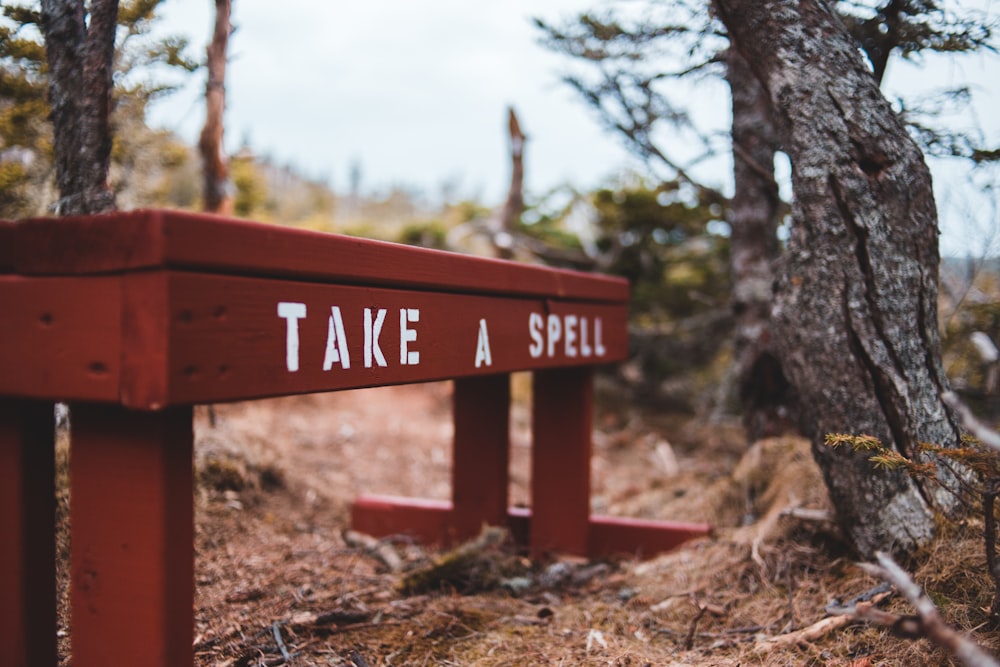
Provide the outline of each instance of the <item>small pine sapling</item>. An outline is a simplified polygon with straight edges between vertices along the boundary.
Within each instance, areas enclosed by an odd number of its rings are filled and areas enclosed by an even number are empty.
[[[963,435],[960,447],[950,448],[935,444],[919,443],[918,452],[928,455],[926,461],[915,461],[886,446],[878,439],[869,435],[828,434],[825,439],[827,446],[835,447],[850,446],[854,451],[869,453],[868,460],[877,468],[888,470],[903,470],[915,479],[931,481],[956,496],[963,506],[972,511],[979,505],[983,514],[984,528],[984,546],[987,568],[994,583],[994,596],[989,615],[996,621],[1000,620],[1000,564],[996,554],[997,524],[995,511],[997,498],[1000,493],[1000,454],[970,435]],[[945,485],[938,476],[939,466],[948,468],[952,479],[958,480],[958,486]]]

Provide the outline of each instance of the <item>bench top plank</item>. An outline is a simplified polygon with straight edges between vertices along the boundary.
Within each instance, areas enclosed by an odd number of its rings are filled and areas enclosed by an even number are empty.
[[[158,410],[164,407],[572,366],[591,366],[622,360],[627,356],[627,282],[621,279],[217,217],[164,211],[142,211],[109,215],[0,223],[0,305],[6,317],[0,336],[0,395],[119,403],[135,409]]]
[[[99,216],[34,219],[0,224],[0,272],[28,275],[86,275],[161,268],[171,268],[223,274],[468,293],[627,302],[629,287],[624,279],[409,246],[210,215],[168,210],[140,210]]]

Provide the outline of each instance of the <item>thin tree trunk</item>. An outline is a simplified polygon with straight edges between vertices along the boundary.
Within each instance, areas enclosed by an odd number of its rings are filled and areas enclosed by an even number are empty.
[[[509,108],[509,124],[511,163],[511,182],[501,217],[501,229],[509,233],[515,231],[521,215],[524,210],[523,185],[524,176],[523,159],[524,146],[526,138],[521,129],[514,108]]]
[[[740,53],[733,48],[726,53],[727,77],[731,89],[734,174],[734,191],[728,215],[731,232],[730,262],[733,285],[732,305],[736,321],[735,340],[736,371],[744,423],[749,441],[780,434],[792,421],[789,385],[773,350],[770,322],[774,278],[772,266],[779,254],[777,231],[780,212],[780,198],[773,174],[775,153],[778,140],[768,96]]]
[[[732,40],[768,91],[785,149],[793,164],[794,224],[779,279],[772,324],[782,366],[798,393],[802,426],[810,436],[846,536],[860,555],[867,557],[879,550],[910,551],[933,536],[932,508],[951,509],[953,498],[931,485],[919,487],[903,473],[876,472],[864,456],[823,446],[824,435],[833,431],[874,435],[912,458],[921,459],[918,442],[957,443],[959,428],[939,396],[948,386],[941,364],[936,305],[938,271],[937,220],[929,173],[921,153],[887,103],[844,28],[826,4],[813,0],[714,0]]]
[[[115,209],[115,196],[108,182],[112,141],[110,118],[112,106],[112,71],[118,10],[118,0],[92,0],[88,21],[83,0],[41,0],[42,27],[49,70],[49,92],[55,143],[56,177],[60,198],[56,207],[58,213],[64,215],[101,213]]]
[[[523,187],[524,177],[523,155],[526,138],[521,129],[514,108],[508,108],[511,164],[511,179],[507,197],[498,221],[498,228],[493,231],[493,241],[499,257],[510,260],[514,255],[512,244],[517,227],[524,209]]]
[[[229,169],[223,146],[224,129],[223,116],[225,108],[225,82],[228,38],[231,31],[230,17],[231,13],[231,0],[215,0],[216,16],[213,37],[207,49],[208,80],[206,86],[206,120],[199,139],[199,148],[203,161],[203,187],[204,209],[211,213],[232,214],[233,210],[232,188],[229,179]]]

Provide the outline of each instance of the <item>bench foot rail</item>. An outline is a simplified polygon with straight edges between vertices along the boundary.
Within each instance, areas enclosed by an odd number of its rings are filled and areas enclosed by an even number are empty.
[[[366,495],[358,498],[352,506],[352,529],[378,537],[394,535],[407,535],[429,544],[449,545],[458,541],[471,538],[474,534],[459,534],[455,529],[452,504],[448,502],[379,495]],[[595,558],[614,555],[628,555],[648,557],[674,549],[690,539],[707,536],[711,530],[707,524],[666,521],[641,520],[594,515],[587,522],[587,540],[585,549],[564,552]],[[509,508],[507,515],[507,525],[517,543],[527,547],[531,534],[532,512],[525,508]]]

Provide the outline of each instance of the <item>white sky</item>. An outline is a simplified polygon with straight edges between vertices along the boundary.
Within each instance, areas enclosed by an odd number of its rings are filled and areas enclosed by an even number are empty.
[[[237,29],[230,42],[231,62],[227,75],[227,144],[235,148],[246,135],[254,148],[313,175],[330,178],[335,188],[346,191],[351,162],[361,162],[364,190],[383,190],[398,183],[414,187],[436,199],[445,183],[489,203],[503,201],[509,180],[507,105],[514,105],[529,140],[526,150],[527,189],[537,193],[568,181],[587,188],[620,171],[631,160],[616,138],[601,132],[592,115],[559,80],[560,59],[540,47],[529,17],[559,18],[584,8],[580,0],[509,0],[492,4],[459,0],[370,0],[351,2],[233,0],[233,21]],[[169,0],[163,4],[167,29],[191,36],[193,47],[202,53],[210,33],[214,4],[209,0]],[[180,95],[160,103],[153,113],[154,121],[195,138],[203,120],[203,75]]]
[[[230,64],[227,74],[227,145],[234,150],[246,136],[254,149],[315,177],[326,178],[340,193],[347,190],[351,163],[362,165],[362,189],[369,193],[402,184],[436,201],[447,184],[455,194],[495,205],[503,201],[510,178],[505,108],[513,104],[529,140],[526,149],[526,191],[537,196],[568,182],[579,189],[591,189],[638,165],[617,138],[602,130],[594,115],[559,77],[570,63],[542,48],[530,19],[535,15],[554,22],[600,5],[603,0],[510,0],[490,3],[461,0],[367,0],[360,2],[233,0],[233,22],[237,29],[230,42]],[[942,252],[979,254],[997,224],[996,213],[972,193],[965,173],[933,166],[943,230]],[[886,91],[943,86],[970,79],[977,82],[978,118],[994,146],[1000,141],[1000,79],[993,71],[1000,61],[972,56],[958,65],[920,69],[904,64],[890,65]],[[151,120],[194,141],[203,122],[203,73],[177,94],[157,104]],[[168,0],[163,4],[164,30],[189,36],[193,55],[201,57],[211,31],[215,4],[210,0]],[[698,89],[702,114],[726,118],[729,101],[719,89]],[[698,177],[720,186],[729,182],[727,161],[703,166]],[[993,240],[992,253],[1000,252],[1000,241]]]

